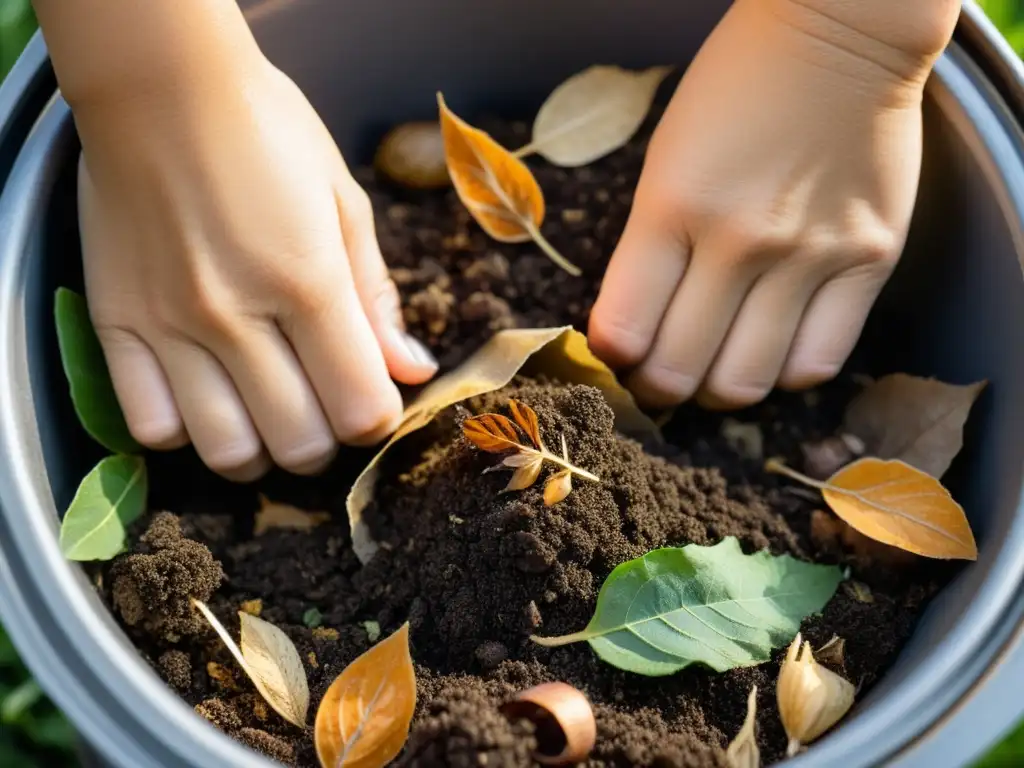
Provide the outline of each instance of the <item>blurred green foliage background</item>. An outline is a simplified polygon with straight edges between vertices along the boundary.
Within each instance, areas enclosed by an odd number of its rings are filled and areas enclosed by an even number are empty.
[[[74,732],[40,690],[18,658],[11,642],[0,625],[0,768],[59,768],[76,765]],[[0,80],[1,82],[36,29],[36,24],[29,0],[0,0]],[[978,0],[980,4],[1019,55],[1024,56],[1024,0]],[[979,763],[975,768],[1008,768],[1012,766],[1024,766],[1024,725]]]

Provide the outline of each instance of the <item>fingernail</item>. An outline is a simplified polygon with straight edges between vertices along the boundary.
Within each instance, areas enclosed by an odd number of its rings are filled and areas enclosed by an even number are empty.
[[[436,371],[440,364],[423,343],[408,333],[400,332],[401,336],[410,356],[416,364]]]

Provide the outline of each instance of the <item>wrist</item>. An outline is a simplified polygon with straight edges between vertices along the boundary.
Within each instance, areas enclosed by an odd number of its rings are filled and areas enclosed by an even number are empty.
[[[742,2],[761,3],[780,25],[784,25],[820,46],[833,49],[837,56],[855,57],[905,81],[923,84],[936,60],[951,39],[959,14],[961,0],[738,0]]]
[[[110,2],[106,0],[34,0],[35,9],[51,56],[61,92],[74,111],[132,108],[139,104],[207,99],[234,89],[264,59],[235,0],[178,0],[174,3],[154,2]]]

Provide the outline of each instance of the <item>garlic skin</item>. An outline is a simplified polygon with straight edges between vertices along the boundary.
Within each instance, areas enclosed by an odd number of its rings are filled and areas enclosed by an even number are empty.
[[[854,702],[855,688],[851,683],[815,661],[809,642],[804,643],[798,633],[788,650],[780,671],[777,686],[777,700],[780,716],[789,740],[786,756],[794,756],[803,744],[810,743],[829,729],[847,713]]]

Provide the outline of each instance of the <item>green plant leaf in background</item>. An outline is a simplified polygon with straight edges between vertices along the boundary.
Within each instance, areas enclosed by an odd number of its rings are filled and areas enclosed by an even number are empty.
[[[31,5],[30,0],[0,0],[0,81],[13,65],[36,29],[36,22]]]
[[[669,675],[697,662],[719,671],[767,662],[772,650],[793,640],[804,617],[820,611],[833,595],[842,577],[839,568],[802,562],[787,555],[776,557],[765,551],[745,556],[733,536],[711,547],[690,545],[680,548],[662,548],[615,567],[600,590],[594,616],[584,631],[560,637],[531,639],[548,647],[587,640],[600,658],[618,668],[650,676]]]
[[[61,357],[76,412],[83,427],[99,443],[114,453],[135,453],[142,449],[130,434],[114,390],[100,343],[93,328],[84,297],[66,288],[58,288],[55,299],[55,318]]]
[[[142,457],[119,455],[104,458],[84,479],[65,515],[60,532],[60,547],[66,558],[78,561],[109,560],[124,550],[126,539],[126,527],[141,516],[146,507],[148,480],[145,461]]]

